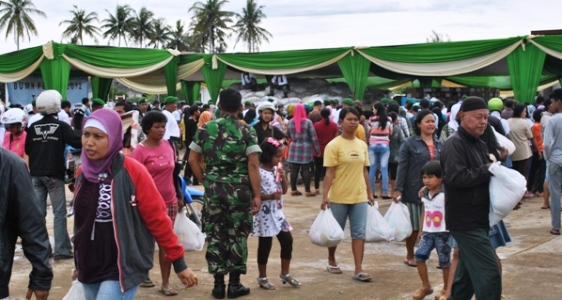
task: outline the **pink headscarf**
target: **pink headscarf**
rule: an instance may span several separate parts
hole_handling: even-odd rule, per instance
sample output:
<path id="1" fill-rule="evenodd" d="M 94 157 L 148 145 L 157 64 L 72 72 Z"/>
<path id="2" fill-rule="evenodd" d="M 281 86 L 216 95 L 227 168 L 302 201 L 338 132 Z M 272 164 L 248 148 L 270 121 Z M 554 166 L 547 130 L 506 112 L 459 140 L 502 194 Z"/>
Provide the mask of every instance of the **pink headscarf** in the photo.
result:
<path id="1" fill-rule="evenodd" d="M 328 108 L 330 111 L 330 115 L 329 117 L 330 121 L 335 122 L 334 120 L 333 109 L 331 105 L 327 105 L 326 108 Z"/>
<path id="2" fill-rule="evenodd" d="M 107 181 L 113 178 L 113 174 L 111 174 L 111 166 L 114 158 L 123 147 L 123 127 L 121 119 L 117 112 L 113 110 L 103 109 L 97 110 L 88 117 L 84 119 L 84 127 L 89 119 L 94 119 L 100 122 L 106 129 L 109 141 L 109 148 L 105 157 L 97 160 L 91 160 L 86 156 L 86 151 L 82 151 L 81 156 L 82 168 L 82 172 L 87 180 L 91 182 L 99 182 L 99 175 L 106 172 L 108 176 L 105 181 Z"/>
<path id="3" fill-rule="evenodd" d="M 299 103 L 295 107 L 292 120 L 295 124 L 295 129 L 297 133 L 301 133 L 301 126 L 302 120 L 306 120 L 307 118 L 306 109 L 305 109 L 303 104 Z"/>

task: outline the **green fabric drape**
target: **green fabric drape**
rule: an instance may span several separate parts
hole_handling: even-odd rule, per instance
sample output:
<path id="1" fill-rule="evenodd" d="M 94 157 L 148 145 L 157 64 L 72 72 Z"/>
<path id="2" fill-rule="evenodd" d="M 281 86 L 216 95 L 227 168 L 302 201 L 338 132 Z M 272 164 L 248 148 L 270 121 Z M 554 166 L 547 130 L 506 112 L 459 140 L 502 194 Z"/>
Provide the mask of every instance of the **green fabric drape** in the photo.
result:
<path id="1" fill-rule="evenodd" d="M 35 47 L 14 52 L 4 54 L 0 56 L 0 73 L 11 73 L 19 71 L 24 69 L 28 67 L 34 63 L 43 55 L 43 51 L 42 46 L 37 46 L 39 47 Z"/>
<path id="2" fill-rule="evenodd" d="M 218 60 L 218 65 L 217 69 L 212 69 L 212 58 L 213 57 L 209 56 L 205 58 L 205 65 L 201 69 L 201 71 L 211 98 L 209 103 L 214 105 L 217 101 L 218 97 L 226 71 L 227 65 L 219 61 Z"/>
<path id="3" fill-rule="evenodd" d="M 187 88 L 186 81 L 181 80 L 180 82 L 181 84 L 181 92 L 184 98 L 184 99 L 188 105 L 192 105 L 193 103 L 188 94 Z"/>
<path id="4" fill-rule="evenodd" d="M 390 79 L 385 78 L 376 76 L 370 76 L 369 78 L 368 76 L 366 83 L 366 87 L 371 87 L 381 89 L 386 89 L 400 85 L 405 83 L 411 80 L 412 79 L 402 79 L 398 80 Z M 346 82 L 348 81 L 344 78 L 335 78 L 331 79 L 327 79 L 327 81 L 331 83 L 338 82 Z"/>
<path id="5" fill-rule="evenodd" d="M 71 66 L 67 61 L 59 57 L 52 60 L 46 59 L 43 60 L 40 67 L 43 81 L 46 89 L 53 89 L 59 91 L 63 99 L 66 100 L 67 93 Z"/>
<path id="6" fill-rule="evenodd" d="M 114 68 L 135 68 L 153 65 L 167 59 L 172 55 L 166 50 L 155 49 L 135 48 L 101 47 L 72 45 L 70 44 L 66 46 L 65 52 L 63 53 L 69 57 L 74 58 L 89 64 L 101 67 Z"/>
<path id="7" fill-rule="evenodd" d="M 554 50 L 558 52 L 562 52 L 562 37 L 559 35 L 552 35 L 550 36 L 545 36 L 535 37 L 533 40 L 537 43 L 547 48 Z"/>
<path id="8" fill-rule="evenodd" d="M 186 99 L 188 99 L 190 105 L 194 104 L 194 103 L 200 99 L 200 89 L 201 85 L 200 82 L 190 81 L 182 81 L 182 91 L 184 91 L 184 96 L 185 94 Z"/>
<path id="9" fill-rule="evenodd" d="M 507 57 L 508 66 L 515 98 L 517 100 L 524 103 L 533 103 L 534 99 L 539 83 L 544 65 L 546 54 L 542 51 L 532 44 L 528 43 L 524 47 L 519 47 L 509 55 Z"/>
<path id="10" fill-rule="evenodd" d="M 166 81 L 167 93 L 170 96 L 176 96 L 177 94 L 176 85 L 177 81 L 178 67 L 179 57 L 174 57 L 171 61 L 166 64 L 164 68 L 164 73 Z"/>
<path id="11" fill-rule="evenodd" d="M 97 76 L 92 76 L 91 79 L 91 85 L 93 98 L 98 98 L 103 100 L 107 102 L 107 97 L 110 91 L 110 89 L 112 85 L 113 79 L 109 78 L 101 78 Z"/>
<path id="12" fill-rule="evenodd" d="M 511 90 L 513 89 L 510 76 L 476 76 L 472 77 L 464 76 L 454 76 L 450 77 L 446 77 L 445 79 L 455 83 L 471 87 L 486 87 L 497 88 L 501 90 Z M 542 74 L 540 78 L 538 86 L 552 82 L 556 80 L 560 76 L 554 75 L 546 75 Z"/>
<path id="13" fill-rule="evenodd" d="M 366 54 L 381 59 L 398 62 L 413 63 L 426 63 L 449 62 L 477 57 L 493 53 L 501 50 L 521 40 L 524 37 L 513 37 L 515 38 L 472 41 L 451 42 L 437 43 L 430 43 L 396 46 L 371 47 L 360 50 Z"/>
<path id="14" fill-rule="evenodd" d="M 368 75 L 369 69 L 371 62 L 361 55 L 357 53 L 352 52 L 337 62 L 341 70 L 344 77 L 356 99 L 363 99 L 365 91 Z"/>
<path id="15" fill-rule="evenodd" d="M 230 64 L 247 68 L 267 70 L 272 69 L 284 69 L 301 68 L 322 63 L 343 54 L 351 48 L 348 47 L 346 48 L 316 49 L 312 50 L 280 51 L 261 53 L 244 53 L 222 54 L 216 55 Z M 273 70 L 271 75 L 275 75 L 274 70 Z"/>

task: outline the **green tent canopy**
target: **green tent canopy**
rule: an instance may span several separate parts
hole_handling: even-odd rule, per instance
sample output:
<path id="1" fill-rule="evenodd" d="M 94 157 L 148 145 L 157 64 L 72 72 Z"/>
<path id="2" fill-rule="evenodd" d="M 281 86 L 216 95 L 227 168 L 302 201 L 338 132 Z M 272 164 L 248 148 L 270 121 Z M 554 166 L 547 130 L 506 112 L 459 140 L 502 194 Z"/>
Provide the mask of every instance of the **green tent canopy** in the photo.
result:
<path id="1" fill-rule="evenodd" d="M 239 80 L 241 72 L 253 72 L 259 80 L 268 75 L 283 74 L 290 78 L 323 78 L 335 81 L 345 81 L 357 100 L 362 98 L 367 87 L 391 88 L 417 80 L 423 86 L 447 83 L 460 85 L 490 87 L 513 91 L 515 98 L 521 102 L 532 102 L 538 87 L 548 82 L 558 82 L 562 77 L 562 35 L 545 36 L 525 36 L 502 39 L 371 47 L 350 47 L 250 53 L 226 53 L 218 54 L 180 53 L 175 50 L 124 48 L 100 46 L 83 46 L 50 42 L 44 45 L 0 55 L 0 82 L 14 82 L 40 72 L 47 88 L 58 89 L 65 98 L 69 78 L 72 74 L 81 73 L 90 76 L 92 91 L 95 97 L 105 98 L 113 79 L 135 90 L 146 93 L 176 95 L 178 90 L 191 103 L 197 98 L 194 94 L 204 81 L 210 93 L 212 103 L 216 102 L 219 92 L 226 80 Z"/>

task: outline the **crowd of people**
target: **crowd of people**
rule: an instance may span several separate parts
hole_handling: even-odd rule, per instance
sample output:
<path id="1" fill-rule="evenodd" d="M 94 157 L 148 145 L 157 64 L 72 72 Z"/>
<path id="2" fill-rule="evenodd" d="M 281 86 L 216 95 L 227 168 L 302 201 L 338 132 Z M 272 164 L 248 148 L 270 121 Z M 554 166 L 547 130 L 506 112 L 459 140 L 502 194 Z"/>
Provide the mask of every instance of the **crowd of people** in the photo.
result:
<path id="1" fill-rule="evenodd" d="M 217 107 L 198 103 L 189 106 L 172 96 L 166 97 L 161 105 L 141 97 L 135 105 L 122 100 L 109 110 L 102 99 L 85 99 L 73 106 L 52 89 L 42 92 L 28 109 L 10 108 L 2 114 L 3 139 L 0 151 L 0 198 L 11 205 L 3 205 L 2 239 L 8 247 L 2 252 L 3 274 L 0 284 L 0 300 L 9 295 L 8 287 L 16 239 L 20 236 L 23 249 L 33 267 L 27 298 L 47 299 L 52 275 L 49 256 L 56 260 L 73 259 L 77 268 L 72 277 L 83 283 L 86 299 L 133 299 L 139 287 L 154 287 L 148 272 L 153 266 L 154 241 L 158 243 L 161 278 L 160 292 L 167 296 L 177 295 L 169 280 L 172 267 L 186 288 L 197 285 L 198 279 L 184 261 L 184 251 L 172 229 L 175 218 L 184 203 L 177 176 L 183 176 L 187 184 L 202 185 L 205 190 L 201 230 L 206 234 L 208 271 L 214 276 L 213 296 L 218 299 L 240 297 L 250 293 L 250 288 L 242 284 L 240 276 L 247 273 L 248 235 L 257 236 L 258 287 L 268 290 L 277 289 L 267 276 L 267 265 L 274 235 L 281 245 L 281 281 L 297 288 L 303 284 L 289 273 L 293 247 L 292 226 L 283 212 L 283 194 L 300 195 L 298 184 L 303 183 L 305 197 L 319 197 L 321 210 L 329 208 L 343 230 L 349 218 L 354 264 L 353 280 L 370 282 L 374 278 L 362 268 L 364 250 L 367 209 L 378 198 L 404 203 L 409 211 L 412 234 L 405 240 L 406 254 L 403 263 L 417 269 L 423 286 L 413 294 L 413 299 L 422 299 L 433 293 L 425 263 L 433 249 L 437 250 L 444 286 L 435 299 L 501 299 L 501 262 L 494 250 L 511 241 L 503 220 L 490 228 L 488 217 L 490 203 L 489 182 L 492 175 L 487 168 L 496 161 L 521 173 L 527 180 L 525 198 L 544 197 L 542 209 L 550 209 L 553 235 L 560 235 L 562 153 L 562 89 L 555 89 L 546 100 L 539 96 L 533 104 L 520 104 L 512 99 L 465 97 L 447 105 L 426 100 L 402 106 L 385 97 L 367 109 L 363 102 L 346 98 L 342 102 L 327 100 L 307 104 L 275 105 L 273 98 L 256 106 L 250 102 L 243 103 L 239 91 L 227 88 L 221 92 Z M 81 149 L 81 165 L 75 177 L 73 201 L 74 227 L 72 242 L 67 231 L 65 180 L 69 177 L 64 160 L 69 148 Z M 54 216 L 54 248 L 50 246 L 45 226 L 48 194 Z M 330 274 L 342 274 L 335 255 L 337 247 L 329 247 L 326 269 Z M 503 135 L 515 145 L 515 151 L 509 155 L 498 143 L 496 134 Z M 124 126 L 124 121 L 131 112 L 138 114 L 139 124 Z M 246 75 L 247 86 L 255 81 Z M 17 207 L 30 207 L 24 212 Z"/>

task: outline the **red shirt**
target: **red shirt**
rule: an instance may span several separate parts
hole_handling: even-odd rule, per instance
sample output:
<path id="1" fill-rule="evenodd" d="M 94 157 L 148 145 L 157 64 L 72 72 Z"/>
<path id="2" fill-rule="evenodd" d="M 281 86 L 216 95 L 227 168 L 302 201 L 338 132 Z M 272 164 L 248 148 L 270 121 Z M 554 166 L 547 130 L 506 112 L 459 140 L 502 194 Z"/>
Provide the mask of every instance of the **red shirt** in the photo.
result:
<path id="1" fill-rule="evenodd" d="M 145 166 L 152 177 L 157 188 L 166 204 L 171 204 L 177 202 L 175 186 L 173 179 L 173 173 L 175 166 L 175 153 L 168 141 L 162 140 L 159 146 L 151 148 L 145 147 L 142 143 L 138 145 L 132 153 L 132 157 Z"/>
<path id="2" fill-rule="evenodd" d="M 336 136 L 338 132 L 338 128 L 337 124 L 331 121 L 327 126 L 324 119 L 315 123 L 314 126 L 316 132 L 320 148 L 321 155 L 319 156 L 323 157 L 325 148 L 328 143 Z"/>

